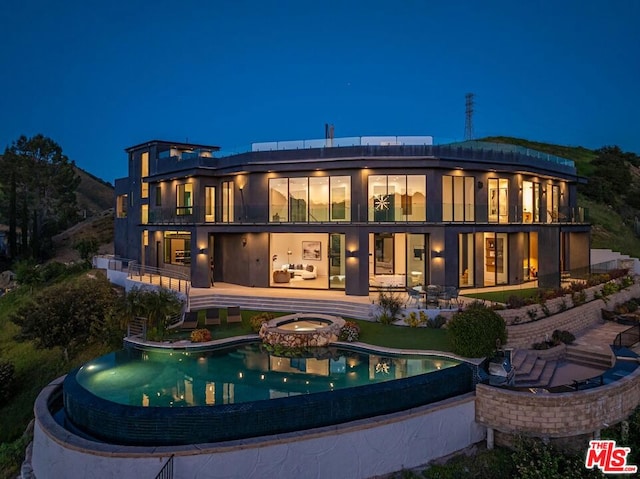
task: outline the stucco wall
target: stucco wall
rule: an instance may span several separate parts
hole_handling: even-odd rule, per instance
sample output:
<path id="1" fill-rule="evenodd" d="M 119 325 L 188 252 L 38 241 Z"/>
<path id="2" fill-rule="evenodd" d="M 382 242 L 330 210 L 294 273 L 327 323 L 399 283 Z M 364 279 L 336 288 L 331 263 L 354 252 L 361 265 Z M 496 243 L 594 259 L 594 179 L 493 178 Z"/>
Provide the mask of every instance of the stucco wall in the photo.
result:
<path id="1" fill-rule="evenodd" d="M 619 422 L 629 416 L 640 403 L 640 367 L 629 375 L 607 385 L 591 389 L 574 392 L 549 394 L 532 394 L 528 392 L 513 391 L 480 384 L 476 388 L 476 422 L 505 433 L 554 438 L 593 433 L 605 427 Z"/>
<path id="2" fill-rule="evenodd" d="M 32 463 L 35 476 L 40 479 L 65 477 L 122 478 L 154 477 L 171 455 L 175 455 L 173 477 L 177 479 L 232 478 L 248 479 L 269 477 L 286 478 L 367 478 L 421 465 L 433 459 L 447 455 L 484 439 L 485 429 L 474 422 L 474 395 L 470 394 L 408 411 L 333 427 L 257 439 L 216 444 L 154 448 L 110 446 L 80 439 L 57 425 L 48 412 L 46 406 L 48 399 L 60 385 L 61 377 L 44 389 L 36 401 L 36 417 Z"/>

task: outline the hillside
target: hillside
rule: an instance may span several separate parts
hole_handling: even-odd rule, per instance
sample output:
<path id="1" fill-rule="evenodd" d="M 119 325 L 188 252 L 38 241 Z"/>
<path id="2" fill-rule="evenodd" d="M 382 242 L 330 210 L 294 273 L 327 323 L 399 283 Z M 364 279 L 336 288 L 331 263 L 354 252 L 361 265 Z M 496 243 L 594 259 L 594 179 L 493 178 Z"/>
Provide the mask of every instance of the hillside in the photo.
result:
<path id="1" fill-rule="evenodd" d="M 93 216 L 101 213 L 104 211 L 114 207 L 115 197 L 113 186 L 108 183 L 75 166 L 75 173 L 80 177 L 81 181 L 76 192 L 76 196 L 80 213 L 85 217 Z"/>
<path id="2" fill-rule="evenodd" d="M 640 209 L 631 204 L 636 192 L 640 190 L 640 169 L 637 162 L 633 164 L 626 161 L 629 172 L 630 191 L 628 195 L 621 194 L 619 188 L 611 188 L 607 190 L 606 201 L 597 201 L 588 196 L 590 183 L 579 189 L 578 200 L 578 205 L 587 209 L 587 217 L 592 225 L 592 248 L 606 248 L 640 258 L 640 238 L 634 230 L 634 218 L 640 218 Z M 594 164 L 599 156 L 598 151 L 592 150 L 579 146 L 575 147 L 551 144 L 510 137 L 488 137 L 480 140 L 485 141 L 517 145 L 569 159 L 574 161 L 579 175 L 585 177 L 592 185 L 600 180 L 598 168 Z M 626 153 L 625 158 L 632 157 L 637 155 Z"/>

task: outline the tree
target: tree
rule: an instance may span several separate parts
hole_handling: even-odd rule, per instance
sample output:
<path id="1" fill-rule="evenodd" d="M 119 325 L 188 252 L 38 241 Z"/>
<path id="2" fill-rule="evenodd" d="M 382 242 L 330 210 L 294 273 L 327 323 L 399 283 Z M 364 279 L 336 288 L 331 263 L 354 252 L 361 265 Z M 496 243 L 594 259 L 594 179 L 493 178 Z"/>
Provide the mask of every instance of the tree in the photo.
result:
<path id="1" fill-rule="evenodd" d="M 62 149 L 56 142 L 39 134 L 29 139 L 23 135 L 8 148 L 0 159 L 0 165 L 4 173 L 0 178 L 0 184 L 4 192 L 4 209 L 9 228 L 8 240 L 11 258 L 28 257 L 43 258 L 51 248 L 51 237 L 74 223 L 78 218 L 75 193 L 80 181 L 73 168 L 74 164 L 63 154 Z M 18 239 L 18 227 L 21 231 Z"/>
<path id="2" fill-rule="evenodd" d="M 129 320 L 139 317 L 145 318 L 148 330 L 148 334 L 151 339 L 163 339 L 167 326 L 167 318 L 179 314 L 182 309 L 182 302 L 173 291 L 163 288 L 157 291 L 146 290 L 137 288 L 132 288 L 123 299 L 121 305 L 121 309 L 123 317 Z"/>
<path id="3" fill-rule="evenodd" d="M 481 303 L 477 302 L 470 305 L 466 310 L 456 313 L 451 320 L 447 323 L 447 327 L 454 352 L 459 355 L 472 358 L 489 357 L 495 352 L 497 341 L 505 345 L 507 338 L 506 324 L 503 318 L 494 311 L 488 308 Z"/>
<path id="4" fill-rule="evenodd" d="M 17 339 L 34 341 L 37 346 L 47 348 L 62 347 L 67 360 L 79 348 L 87 343 L 103 339 L 99 335 L 105 320 L 116 305 L 117 294 L 107 279 L 101 275 L 85 275 L 75 281 L 69 281 L 53 285 L 34 296 L 33 301 L 22 306 L 9 318 L 22 329 Z"/>

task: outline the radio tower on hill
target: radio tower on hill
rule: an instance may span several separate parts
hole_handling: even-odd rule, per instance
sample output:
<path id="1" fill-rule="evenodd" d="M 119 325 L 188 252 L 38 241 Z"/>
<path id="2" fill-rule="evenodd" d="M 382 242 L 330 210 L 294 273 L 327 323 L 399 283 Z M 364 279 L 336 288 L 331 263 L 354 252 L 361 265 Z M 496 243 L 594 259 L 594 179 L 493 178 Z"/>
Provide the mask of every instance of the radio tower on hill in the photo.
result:
<path id="1" fill-rule="evenodd" d="M 465 96 L 465 103 L 466 107 L 465 116 L 465 140 L 472 140 L 474 136 L 473 129 L 474 93 L 467 93 Z"/>

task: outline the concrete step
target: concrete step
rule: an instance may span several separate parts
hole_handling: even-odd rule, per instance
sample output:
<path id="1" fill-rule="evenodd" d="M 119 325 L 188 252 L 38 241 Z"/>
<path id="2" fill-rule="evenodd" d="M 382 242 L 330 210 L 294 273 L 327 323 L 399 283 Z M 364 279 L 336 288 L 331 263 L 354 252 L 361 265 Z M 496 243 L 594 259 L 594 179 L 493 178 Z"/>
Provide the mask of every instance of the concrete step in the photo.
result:
<path id="1" fill-rule="evenodd" d="M 525 376 L 530 374 L 535 365 L 537 358 L 535 354 L 523 349 L 518 349 L 512 356 L 512 364 L 516 369 L 516 378 L 518 375 Z"/>
<path id="2" fill-rule="evenodd" d="M 591 349 L 585 346 L 567 346 L 565 353 L 565 360 L 566 360 L 572 363 L 596 368 L 605 369 L 612 367 L 613 359 L 611 351 L 608 353 Z"/>
<path id="3" fill-rule="evenodd" d="M 240 306 L 244 309 L 271 311 L 313 312 L 338 315 L 349 318 L 364 319 L 371 319 L 371 304 L 357 304 L 339 301 L 316 300 L 300 298 L 293 299 L 289 298 L 257 297 L 240 297 L 233 295 L 212 295 L 200 296 L 190 298 L 190 310 L 206 309 L 208 307 L 217 307 L 222 308 L 230 306 Z"/>
<path id="4" fill-rule="evenodd" d="M 535 373 L 528 378 L 525 378 L 516 376 L 516 386 L 525 387 L 545 387 L 549 385 L 555 373 L 557 366 L 557 361 L 551 361 L 537 360 L 539 361 L 535 369 Z M 539 369 L 540 365 L 543 368 Z"/>

